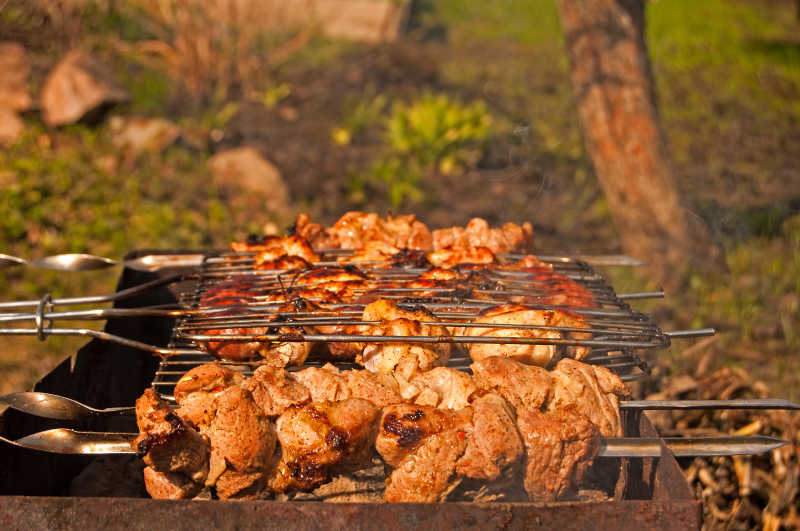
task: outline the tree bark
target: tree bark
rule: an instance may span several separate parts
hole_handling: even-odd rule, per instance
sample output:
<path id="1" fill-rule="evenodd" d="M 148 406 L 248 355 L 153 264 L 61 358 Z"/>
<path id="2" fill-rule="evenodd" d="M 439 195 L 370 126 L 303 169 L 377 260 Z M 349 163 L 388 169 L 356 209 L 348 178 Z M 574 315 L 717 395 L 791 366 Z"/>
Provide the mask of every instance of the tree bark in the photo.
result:
<path id="1" fill-rule="evenodd" d="M 682 207 L 675 182 L 673 170 L 656 108 L 653 79 L 644 38 L 645 20 L 645 0 L 557 0 L 571 64 L 571 79 L 587 148 L 600 183 L 605 193 L 625 251 L 650 263 L 660 281 L 670 281 L 692 261 L 702 264 L 715 263 L 720 255 L 705 227 Z"/>

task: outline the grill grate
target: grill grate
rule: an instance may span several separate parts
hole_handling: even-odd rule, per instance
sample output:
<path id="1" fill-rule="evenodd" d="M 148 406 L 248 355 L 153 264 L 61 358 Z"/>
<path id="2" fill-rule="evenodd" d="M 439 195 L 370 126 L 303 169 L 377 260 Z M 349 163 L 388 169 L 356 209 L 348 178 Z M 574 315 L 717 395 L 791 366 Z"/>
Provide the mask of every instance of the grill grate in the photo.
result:
<path id="1" fill-rule="evenodd" d="M 181 307 L 192 311 L 178 320 L 173 329 L 170 347 L 180 349 L 180 353 L 161 361 L 152 383 L 155 389 L 164 396 L 170 396 L 178 379 L 191 368 L 217 359 L 198 347 L 198 342 L 211 341 L 406 341 L 423 342 L 454 341 L 450 338 L 432 337 L 417 338 L 351 335 L 302 334 L 301 325 L 360 324 L 364 303 L 320 304 L 332 313 L 309 312 L 281 313 L 275 310 L 286 301 L 270 302 L 268 296 L 291 287 L 313 287 L 312 283 L 303 280 L 303 273 L 255 269 L 254 253 L 224 253 L 205 258 L 196 288 L 181 293 L 179 299 Z M 455 343 L 500 343 L 549 344 L 590 347 L 590 354 L 582 361 L 607 367 L 629 382 L 646 373 L 646 366 L 634 350 L 666 348 L 670 338 L 651 322 L 647 315 L 633 310 L 593 268 L 583 261 L 561 256 L 550 256 L 542 258 L 555 272 L 576 282 L 591 293 L 597 307 L 589 308 L 524 303 L 529 307 L 537 309 L 564 309 L 583 315 L 588 329 L 552 326 L 479 324 L 480 328 L 529 328 L 588 333 L 591 339 L 555 339 L 520 337 L 457 337 Z M 429 269 L 412 265 L 405 267 L 384 262 L 363 262 L 354 265 L 380 293 L 380 297 L 403 301 L 416 292 L 425 292 L 430 296 L 412 301 L 424 306 L 445 326 L 464 327 L 484 309 L 509 302 L 513 296 L 535 297 L 547 292 L 547 282 L 521 271 L 487 270 L 486 275 L 502 287 L 475 291 L 480 298 L 474 298 L 452 288 L 410 288 L 401 286 Z M 246 276 L 256 295 L 241 305 L 218 308 L 202 307 L 200 301 L 206 292 L 227 279 Z M 248 327 L 267 328 L 271 326 L 298 327 L 298 337 L 273 334 L 240 334 L 209 335 L 207 330 Z M 340 259 L 349 253 L 344 250 L 321 251 L 321 259 L 314 267 L 342 267 Z M 471 361 L 464 349 L 454 349 L 447 366 L 468 372 Z M 341 369 L 358 368 L 354 362 L 323 359 L 308 359 L 304 366 L 321 366 L 329 362 Z M 220 362 L 249 376 L 260 362 Z M 500 255 L 501 264 L 520 260 L 523 255 Z"/>

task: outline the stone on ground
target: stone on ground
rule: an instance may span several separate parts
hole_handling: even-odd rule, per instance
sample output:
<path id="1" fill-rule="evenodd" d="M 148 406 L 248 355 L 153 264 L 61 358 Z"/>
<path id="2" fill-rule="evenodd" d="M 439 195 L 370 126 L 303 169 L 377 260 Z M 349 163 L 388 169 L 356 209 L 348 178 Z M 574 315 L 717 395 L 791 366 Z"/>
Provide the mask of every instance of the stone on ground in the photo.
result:
<path id="1" fill-rule="evenodd" d="M 67 53 L 47 76 L 42 89 L 41 100 L 44 120 L 48 125 L 55 126 L 75 123 L 83 119 L 98 117 L 114 104 L 127 101 L 129 97 L 127 92 L 117 84 L 109 70 L 87 51 L 78 48 Z"/>

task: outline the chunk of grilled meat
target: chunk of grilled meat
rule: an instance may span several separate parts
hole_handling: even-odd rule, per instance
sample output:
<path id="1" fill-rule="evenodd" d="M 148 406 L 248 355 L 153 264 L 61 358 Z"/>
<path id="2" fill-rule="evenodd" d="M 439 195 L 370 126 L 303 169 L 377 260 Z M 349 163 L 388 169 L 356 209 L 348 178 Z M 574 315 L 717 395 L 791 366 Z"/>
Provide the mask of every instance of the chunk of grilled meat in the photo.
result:
<path id="1" fill-rule="evenodd" d="M 517 425 L 524 442 L 526 451 L 524 487 L 532 501 L 554 501 L 576 487 L 579 483 L 598 452 L 601 439 L 599 429 L 585 417 L 570 409 L 559 409 L 549 412 L 527 409 L 517 411 Z"/>
<path id="2" fill-rule="evenodd" d="M 206 482 L 206 486 L 215 486 L 219 498 L 248 497 L 256 495 L 265 488 L 272 456 L 275 450 L 276 438 L 275 428 L 259 406 L 255 403 L 251 394 L 240 386 L 232 386 L 223 391 L 216 399 L 216 412 L 208 431 L 211 442 L 210 468 Z"/>
<path id="3" fill-rule="evenodd" d="M 190 426 L 175 413 L 171 411 L 168 405 L 151 389 L 147 389 L 135 404 L 136 418 L 140 433 L 131 445 L 142 458 L 146 465 L 158 472 L 180 474 L 195 483 L 202 484 L 206 479 L 209 469 L 209 440 Z"/>
<path id="4" fill-rule="evenodd" d="M 278 335 L 282 336 L 281 340 L 275 341 L 260 340 L 246 341 L 224 340 L 199 342 L 199 346 L 219 359 L 231 361 L 261 361 L 268 365 L 279 367 L 302 365 L 308 357 L 314 345 L 310 342 L 302 341 L 302 335 L 315 333 L 315 328 L 311 326 L 291 326 L 279 323 L 288 321 L 287 315 L 277 315 L 265 318 L 255 315 L 254 320 L 264 320 L 264 326 L 254 326 L 215 328 L 200 331 L 203 335 L 218 336 L 243 335 L 251 336 Z M 288 314 L 302 312 L 307 308 L 307 303 L 301 298 L 294 298 L 277 308 L 278 314 Z M 244 308 L 238 309 L 234 308 L 214 315 L 220 316 L 231 315 L 244 319 L 253 311 Z"/>
<path id="5" fill-rule="evenodd" d="M 561 359 L 550 374 L 552 381 L 552 391 L 547 410 L 554 411 L 573 407 L 575 412 L 588 418 L 599 430 L 602 435 L 608 437 L 620 437 L 623 433 L 619 410 L 619 399 L 630 395 L 627 388 L 617 375 L 604 367 L 582 363 L 569 359 Z"/>
<path id="6" fill-rule="evenodd" d="M 203 487 L 203 485 L 192 481 L 184 475 L 177 473 L 165 472 L 167 473 L 157 471 L 148 465 L 143 470 L 145 487 L 149 495 L 154 499 L 189 499 L 198 495 Z"/>
<path id="7" fill-rule="evenodd" d="M 339 402 L 314 402 L 298 407 L 290 407 L 277 419 L 277 429 L 281 450 L 281 458 L 269 482 L 271 489 L 278 492 L 294 490 L 310 490 L 328 479 L 330 473 L 358 469 L 369 463 L 376 434 L 380 410 L 367 400 L 352 398 Z"/>
<path id="8" fill-rule="evenodd" d="M 428 253 L 426 257 L 429 263 L 436 267 L 443 268 L 452 268 L 464 264 L 493 264 L 497 261 L 493 252 L 489 249 L 485 247 L 470 246 L 468 247 L 445 247 Z"/>
<path id="9" fill-rule="evenodd" d="M 312 264 L 307 261 L 303 258 L 298 256 L 293 256 L 283 255 L 277 258 L 268 260 L 260 255 L 257 255 L 254 267 L 257 270 L 283 270 L 288 271 L 312 269 Z"/>
<path id="10" fill-rule="evenodd" d="M 417 374 L 411 381 L 409 386 L 418 389 L 416 396 L 404 396 L 406 400 L 412 401 L 416 404 L 432 406 L 444 409 L 458 410 L 467 407 L 478 389 L 471 376 L 464 372 L 445 367 L 437 367 L 430 370 Z"/>
<path id="11" fill-rule="evenodd" d="M 489 393 L 472 400 L 473 416 L 472 420 L 474 436 L 469 438 L 464 454 L 457 462 L 456 472 L 460 475 L 475 479 L 496 480 L 507 470 L 517 464 L 524 451 L 524 446 L 516 425 L 516 415 L 509 403 L 497 394 Z"/>
<path id="12" fill-rule="evenodd" d="M 518 411 L 529 409 L 555 411 L 568 409 L 589 419 L 599 430 L 602 435 L 608 437 L 617 437 L 622 435 L 619 411 L 619 398 L 630 395 L 626 386 L 614 373 L 603 367 L 587 364 L 569 359 L 560 360 L 553 371 L 548 371 L 539 367 L 526 365 L 505 357 L 490 357 L 472 364 L 473 377 L 478 387 L 484 390 L 496 393 L 505 398 Z"/>
<path id="13" fill-rule="evenodd" d="M 313 250 L 309 241 L 302 237 L 295 235 L 283 237 L 277 236 L 265 236 L 261 237 L 250 235 L 246 241 L 242 242 L 231 242 L 230 247 L 232 252 L 254 252 L 258 253 L 255 258 L 256 264 L 272 261 L 287 256 L 299 257 L 307 262 L 312 263 L 318 261 L 319 257 Z"/>
<path id="14" fill-rule="evenodd" d="M 386 462 L 395 468 L 387 481 L 384 500 L 396 502 L 432 502 L 440 500 L 446 493 L 454 476 L 458 459 L 463 455 L 472 432 L 472 409 L 466 408 L 458 411 L 444 410 L 431 407 L 408 404 L 398 404 L 384 408 L 380 423 L 380 428 L 375 447 Z"/>
<path id="15" fill-rule="evenodd" d="M 300 213 L 293 224 L 288 231 L 290 235 L 296 235 L 305 238 L 316 249 L 335 248 L 336 246 L 325 233 L 324 227 L 318 223 L 311 222 L 309 215 L 306 213 Z"/>
<path id="16" fill-rule="evenodd" d="M 456 226 L 444 229 L 434 230 L 432 234 L 434 249 L 438 250 L 450 247 L 485 247 L 497 254 L 507 253 L 530 248 L 533 243 L 533 229 L 530 223 L 525 222 L 522 226 L 511 223 L 505 223 L 501 228 L 491 228 L 486 221 L 480 218 L 472 218 L 464 228 Z"/>
<path id="17" fill-rule="evenodd" d="M 293 373 L 293 377 L 307 388 L 314 402 L 334 402 L 352 398 L 358 398 L 368 400 L 378 407 L 382 407 L 402 401 L 397 383 L 391 375 L 360 370 L 354 370 L 340 371 L 331 364 L 327 364 L 320 368 L 310 367 Z"/>
<path id="18" fill-rule="evenodd" d="M 526 409 L 538 409 L 544 406 L 550 398 L 552 382 L 549 372 L 541 367 L 522 364 L 512 359 L 504 357 L 489 357 L 473 363 L 470 367 L 473 373 L 473 379 L 478 387 L 486 391 L 500 395 L 517 410 Z"/>
<path id="19" fill-rule="evenodd" d="M 311 401 L 311 395 L 305 385 L 293 377 L 293 373 L 287 373 L 285 369 L 267 366 L 261 366 L 254 371 L 253 376 L 243 383 L 242 387 L 251 393 L 253 401 L 259 406 L 267 417 L 275 418 L 284 412 L 289 407 L 302 405 Z"/>
<path id="20" fill-rule="evenodd" d="M 372 262 L 380 262 L 379 267 L 391 267 L 393 257 L 401 253 L 401 249 L 389 243 L 379 240 L 375 241 L 366 241 L 363 246 L 353 251 L 352 255 L 345 255 L 338 258 L 339 262 L 351 264 L 358 264 Z"/>
<path id="21" fill-rule="evenodd" d="M 583 359 L 590 351 L 588 347 L 546 344 L 548 340 L 574 339 L 588 339 L 592 335 L 585 333 L 552 329 L 484 327 L 464 327 L 456 331 L 456 335 L 483 337 L 511 338 L 518 337 L 542 340 L 544 344 L 514 344 L 474 343 L 466 346 L 471 358 L 476 361 L 495 356 L 503 356 L 513 358 L 523 362 L 545 367 L 564 355 L 571 355 L 577 359 Z M 472 322 L 477 324 L 514 325 L 535 325 L 547 327 L 590 328 L 576 313 L 558 310 L 539 310 L 519 305 L 505 304 L 483 310 Z"/>
<path id="22" fill-rule="evenodd" d="M 432 238 L 430 232 L 425 225 L 415 219 L 415 215 L 393 216 L 389 215 L 386 220 L 382 220 L 378 214 L 353 211 L 345 214 L 330 227 L 322 233 L 317 232 L 317 228 L 305 219 L 298 218 L 296 225 L 299 233 L 313 236 L 314 247 L 332 247 L 346 249 L 358 249 L 364 247 L 367 242 L 382 242 L 401 248 L 428 250 L 432 249 Z"/>
<path id="23" fill-rule="evenodd" d="M 183 419 L 191 423 L 203 433 L 209 426 L 216 410 L 215 400 L 226 389 L 234 385 L 241 385 L 244 381 L 244 377 L 236 371 L 216 363 L 207 363 L 191 369 L 180 378 L 174 388 L 174 395 L 179 408 L 176 412 Z"/>
<path id="24" fill-rule="evenodd" d="M 365 343 L 355 361 L 373 372 L 393 373 L 402 386 L 418 373 L 446 363 L 450 356 L 452 348 L 449 343 L 417 343 L 405 341 Z M 389 336 L 449 336 L 449 332 L 443 326 L 423 324 L 419 321 L 436 321 L 435 317 L 422 307 L 409 310 L 400 307 L 390 300 L 380 299 L 366 306 L 362 315 L 363 321 L 381 321 L 377 324 L 365 327 L 364 335 Z"/>

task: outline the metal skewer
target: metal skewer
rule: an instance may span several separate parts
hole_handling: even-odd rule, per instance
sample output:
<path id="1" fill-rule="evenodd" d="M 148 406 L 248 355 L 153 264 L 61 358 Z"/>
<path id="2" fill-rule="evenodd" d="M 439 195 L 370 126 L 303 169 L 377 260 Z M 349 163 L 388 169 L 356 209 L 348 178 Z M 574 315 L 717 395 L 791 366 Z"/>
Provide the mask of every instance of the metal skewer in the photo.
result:
<path id="1" fill-rule="evenodd" d="M 62 271 L 85 271 L 102 269 L 119 265 L 141 271 L 155 271 L 168 267 L 199 267 L 207 255 L 203 254 L 180 254 L 148 255 L 128 260 L 117 260 L 84 253 L 66 253 L 33 260 L 26 260 L 22 258 L 4 254 L 0 254 L 0 269 L 24 265 L 29 265 L 41 268 Z M 621 255 L 582 255 L 572 256 L 544 255 L 539 257 L 542 261 L 565 265 L 573 263 L 577 260 L 591 265 L 602 266 L 615 266 L 632 267 L 641 266 L 646 264 L 632 257 Z M 347 254 L 347 252 L 333 252 L 342 250 L 321 249 L 319 254 Z M 517 260 L 525 255 L 503 255 Z M 342 265 L 338 262 L 330 262 L 329 265 Z M 236 253 L 242 255 L 247 253 Z"/>
<path id="2" fill-rule="evenodd" d="M 16 410 L 40 417 L 62 420 L 79 420 L 96 416 L 111 416 L 132 415 L 136 412 L 134 407 L 117 407 L 100 409 L 94 408 L 77 401 L 62 396 L 39 392 L 17 392 L 0 397 L 0 402 Z M 800 410 L 800 404 L 781 399 L 735 399 L 733 400 L 630 400 L 619 402 L 619 408 L 623 410 L 666 410 L 729 409 L 752 410 Z"/>
<path id="3" fill-rule="evenodd" d="M 659 457 L 662 453 L 662 440 L 677 457 L 751 455 L 765 453 L 789 443 L 785 440 L 763 436 L 720 436 L 722 437 L 659 438 L 607 438 L 602 441 L 597 456 L 602 457 Z M 52 453 L 105 455 L 110 454 L 131 454 L 136 453 L 131 444 L 138 435 L 133 433 L 99 432 L 85 432 L 62 428 L 38 432 L 15 440 L 0 437 L 1 441 L 20 447 Z"/>

